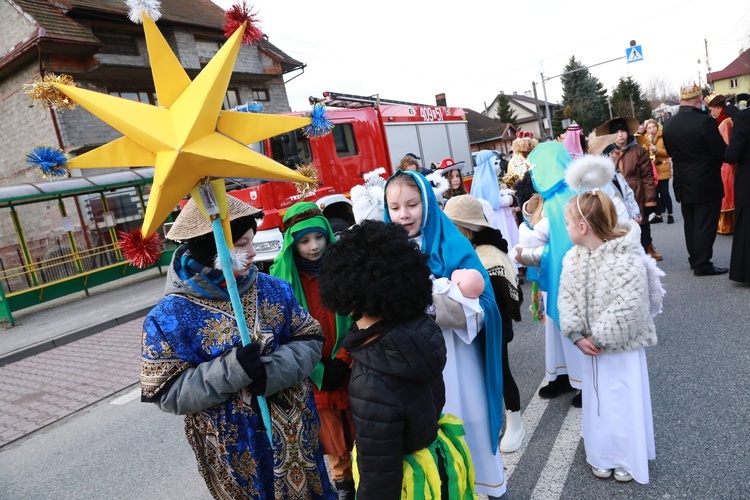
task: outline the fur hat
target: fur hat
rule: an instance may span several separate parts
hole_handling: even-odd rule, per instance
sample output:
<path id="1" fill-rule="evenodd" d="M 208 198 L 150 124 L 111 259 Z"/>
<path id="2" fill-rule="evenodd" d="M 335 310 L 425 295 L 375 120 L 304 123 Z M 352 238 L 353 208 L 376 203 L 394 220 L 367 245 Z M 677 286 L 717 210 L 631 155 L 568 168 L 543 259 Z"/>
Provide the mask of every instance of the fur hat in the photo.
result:
<path id="1" fill-rule="evenodd" d="M 701 96 L 702 93 L 700 88 L 694 83 L 687 85 L 681 87 L 680 95 L 682 100 L 686 100 Z"/>
<path id="2" fill-rule="evenodd" d="M 166 236 L 167 239 L 174 241 L 184 241 L 213 232 L 211 223 L 202 213 L 193 199 L 191 198 L 182 209 Z M 228 217 L 230 221 L 249 216 L 258 217 L 262 216 L 261 210 L 230 195 L 227 195 L 228 207 Z"/>
<path id="3" fill-rule="evenodd" d="M 615 166 L 612 160 L 608 156 L 598 155 L 584 155 L 573 161 L 568 167 L 565 172 L 565 180 L 569 187 L 579 192 L 590 191 L 601 188 L 611 181 L 615 174 Z"/>
<path id="4" fill-rule="evenodd" d="M 479 231 L 485 228 L 493 228 L 486 219 L 481 202 L 476 198 L 470 195 L 458 195 L 449 199 L 445 206 L 444 211 L 445 215 L 456 225 L 475 231 Z"/>
<path id="5" fill-rule="evenodd" d="M 363 175 L 365 182 L 363 185 L 358 185 L 351 188 L 350 193 L 353 205 L 352 208 L 355 221 L 358 224 L 365 220 L 373 220 L 384 221 L 384 205 L 385 203 L 384 188 L 386 180 L 380 176 L 386 172 L 384 168 L 380 167 L 371 172 Z"/>

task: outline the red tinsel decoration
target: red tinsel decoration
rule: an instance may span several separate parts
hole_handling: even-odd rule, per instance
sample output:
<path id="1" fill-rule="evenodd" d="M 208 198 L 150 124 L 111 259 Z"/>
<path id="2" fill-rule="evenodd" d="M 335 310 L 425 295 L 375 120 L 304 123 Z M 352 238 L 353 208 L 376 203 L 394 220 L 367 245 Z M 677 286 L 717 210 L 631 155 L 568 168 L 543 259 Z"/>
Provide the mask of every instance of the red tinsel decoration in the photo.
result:
<path id="1" fill-rule="evenodd" d="M 251 7 L 243 1 L 233 5 L 230 9 L 225 12 L 224 27 L 224 33 L 227 38 L 231 37 L 238 28 L 247 22 L 247 25 L 242 39 L 242 43 L 249 45 L 260 40 L 264 35 L 256 24 L 258 21 L 257 14 L 252 12 Z"/>
<path id="2" fill-rule="evenodd" d="M 157 232 L 144 239 L 140 228 L 134 231 L 129 233 L 121 231 L 118 232 L 119 244 L 124 255 L 135 267 L 142 268 L 150 267 L 158 261 L 162 253 L 162 241 Z"/>

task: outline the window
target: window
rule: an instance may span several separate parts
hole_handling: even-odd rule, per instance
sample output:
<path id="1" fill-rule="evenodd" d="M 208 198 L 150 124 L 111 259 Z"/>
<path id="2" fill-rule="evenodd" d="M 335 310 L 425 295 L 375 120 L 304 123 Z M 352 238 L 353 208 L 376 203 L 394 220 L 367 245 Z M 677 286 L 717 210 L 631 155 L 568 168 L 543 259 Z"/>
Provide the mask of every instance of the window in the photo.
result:
<path id="1" fill-rule="evenodd" d="M 332 134 L 338 156 L 342 158 L 354 156 L 358 154 L 357 147 L 353 131 L 353 128 L 351 124 L 341 124 L 335 126 L 332 131 Z"/>
<path id="2" fill-rule="evenodd" d="M 127 99 L 138 102 L 142 102 L 147 104 L 158 105 L 156 95 L 153 91 L 133 90 L 110 90 L 108 94 L 115 96 Z"/>
<path id="3" fill-rule="evenodd" d="M 737 77 L 735 78 L 730 80 L 730 88 L 736 88 L 739 86 Z"/>
<path id="4" fill-rule="evenodd" d="M 240 104 L 239 93 L 238 89 L 233 89 L 231 88 L 227 90 L 222 107 L 222 109 L 227 110 L 234 108 Z"/>
<path id="5" fill-rule="evenodd" d="M 136 56 L 140 55 L 133 33 L 114 32 L 110 29 L 100 28 L 93 28 L 93 35 L 101 41 L 103 45 L 99 53 L 106 54 L 123 55 Z"/>
<path id="6" fill-rule="evenodd" d="M 252 100 L 255 101 L 264 101 L 266 102 L 270 100 L 268 90 L 266 89 L 252 89 Z"/>

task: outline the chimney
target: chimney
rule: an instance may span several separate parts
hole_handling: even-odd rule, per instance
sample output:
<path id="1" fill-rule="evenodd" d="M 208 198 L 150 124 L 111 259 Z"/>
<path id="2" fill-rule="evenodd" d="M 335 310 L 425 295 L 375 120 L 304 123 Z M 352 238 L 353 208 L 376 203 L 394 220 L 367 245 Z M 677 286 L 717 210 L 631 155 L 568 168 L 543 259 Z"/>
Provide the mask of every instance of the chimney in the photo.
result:
<path id="1" fill-rule="evenodd" d="M 445 93 L 440 93 L 435 96 L 437 106 L 447 106 L 447 103 Z"/>

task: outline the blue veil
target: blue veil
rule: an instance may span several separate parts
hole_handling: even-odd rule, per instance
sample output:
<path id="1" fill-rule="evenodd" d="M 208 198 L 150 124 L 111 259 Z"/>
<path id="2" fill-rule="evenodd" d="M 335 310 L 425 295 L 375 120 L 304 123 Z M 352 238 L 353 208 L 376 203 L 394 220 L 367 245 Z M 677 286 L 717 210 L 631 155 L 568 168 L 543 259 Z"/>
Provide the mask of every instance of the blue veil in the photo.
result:
<path id="1" fill-rule="evenodd" d="M 503 419 L 502 337 L 501 318 L 488 275 L 470 242 L 462 235 L 454 224 L 441 210 L 430 183 L 422 174 L 412 171 L 399 171 L 387 181 L 385 191 L 393 179 L 402 175 L 411 176 L 419 188 L 423 205 L 423 211 L 421 225 L 422 238 L 421 251 L 429 256 L 428 264 L 435 278 L 450 278 L 453 270 L 468 268 L 477 270 L 482 273 L 485 283 L 485 289 L 479 299 L 485 315 L 485 325 L 480 335 L 484 334 L 485 374 L 487 398 L 490 414 L 492 450 L 496 453 Z M 391 222 L 386 203 L 385 212 L 385 222 Z"/>
<path id="2" fill-rule="evenodd" d="M 488 150 L 480 150 L 476 156 L 476 166 L 473 177 L 470 194 L 476 198 L 486 200 L 491 206 L 493 210 L 499 209 L 500 199 L 500 191 L 498 183 L 498 179 L 493 166 L 495 154 Z"/>
<path id="3" fill-rule="evenodd" d="M 547 315 L 553 319 L 559 327 L 559 313 L 557 301 L 563 258 L 567 252 L 573 245 L 567 233 L 564 217 L 566 203 L 576 194 L 566 183 L 564 179 L 565 171 L 572 160 L 570 155 L 562 143 L 555 141 L 547 141 L 540 144 L 533 149 L 527 158 L 532 166 L 531 173 L 532 180 L 535 190 L 539 192 L 544 201 L 543 214 L 549 221 L 550 231 L 549 240 L 543 251 L 540 265 L 539 278 L 539 285 L 540 289 L 547 292 Z"/>

